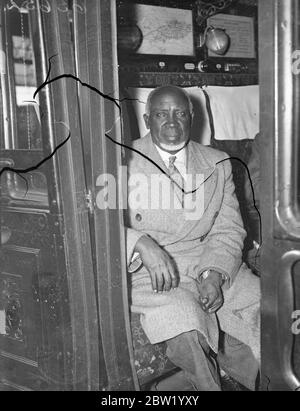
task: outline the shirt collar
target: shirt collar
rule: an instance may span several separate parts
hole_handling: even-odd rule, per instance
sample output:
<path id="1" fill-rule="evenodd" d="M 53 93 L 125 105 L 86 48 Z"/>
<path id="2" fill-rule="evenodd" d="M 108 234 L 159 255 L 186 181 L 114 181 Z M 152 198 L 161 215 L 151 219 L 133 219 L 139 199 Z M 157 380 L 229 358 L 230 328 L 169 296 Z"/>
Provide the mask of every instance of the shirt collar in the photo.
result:
<path id="1" fill-rule="evenodd" d="M 186 166 L 186 162 L 187 152 L 186 146 L 174 155 L 163 150 L 155 144 L 155 146 L 162 159 L 168 168 L 169 162 L 169 158 L 172 156 L 176 156 L 175 164 L 178 163 L 180 163 Z"/>

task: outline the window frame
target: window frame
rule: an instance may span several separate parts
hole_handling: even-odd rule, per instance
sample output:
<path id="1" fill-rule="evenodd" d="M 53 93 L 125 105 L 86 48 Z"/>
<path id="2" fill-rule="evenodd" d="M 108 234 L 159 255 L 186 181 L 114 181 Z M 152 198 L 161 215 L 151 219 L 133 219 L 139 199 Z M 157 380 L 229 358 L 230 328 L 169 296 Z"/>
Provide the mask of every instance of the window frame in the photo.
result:
<path id="1" fill-rule="evenodd" d="M 276 108 L 275 117 L 275 206 L 275 237 L 279 238 L 300 239 L 300 209 L 297 197 L 299 193 L 298 187 L 299 181 L 298 171 L 300 166 L 297 155 L 299 149 L 298 136 L 300 126 L 300 122 L 296 114 L 298 103 L 295 108 L 295 92 L 297 84 L 299 84 L 299 77 L 294 74 L 292 68 L 292 56 L 294 51 L 295 29 L 294 23 L 298 20 L 294 17 L 300 12 L 300 8 L 294 0 L 276 1 L 276 14 L 275 35 L 277 46 L 275 50 L 275 104 Z"/>
<path id="2" fill-rule="evenodd" d="M 48 111 L 44 110 L 47 115 L 40 123 L 41 126 L 40 131 L 42 143 L 40 148 L 17 149 L 18 136 L 17 119 L 17 100 L 14 68 L 13 47 L 13 41 L 10 32 L 7 13 L 11 12 L 7 5 L 1 4 L 1 15 L 0 26 L 2 30 L 1 43 L 3 49 L 6 55 L 6 74 L 1 76 L 1 95 L 4 102 L 3 109 L 3 114 L 4 138 L 1 142 L 1 155 L 0 162 L 3 167 L 7 167 L 19 169 L 26 169 L 40 163 L 44 156 L 44 151 L 45 141 L 49 133 L 48 126 Z M 25 174 L 19 174 L 8 171 L 1 176 L 1 194 L 3 198 L 1 202 L 19 207 L 49 208 L 49 180 L 47 167 L 42 166 L 37 170 L 27 174 L 28 183 L 32 180 L 32 175 L 37 172 L 41 173 L 45 178 L 46 184 L 43 192 L 34 190 L 29 183 L 26 190 L 23 186 L 23 183 L 19 183 L 21 177 L 26 178 Z M 37 84 L 43 80 L 38 78 L 39 70 L 43 63 L 42 58 L 44 43 L 44 37 L 39 34 L 37 45 L 37 38 L 32 31 L 30 38 L 32 42 L 33 52 L 33 59 L 37 80 Z M 30 21 L 28 23 L 31 31 L 32 24 Z M 27 12 L 29 20 L 31 12 Z M 45 124 L 47 128 L 46 132 Z"/>

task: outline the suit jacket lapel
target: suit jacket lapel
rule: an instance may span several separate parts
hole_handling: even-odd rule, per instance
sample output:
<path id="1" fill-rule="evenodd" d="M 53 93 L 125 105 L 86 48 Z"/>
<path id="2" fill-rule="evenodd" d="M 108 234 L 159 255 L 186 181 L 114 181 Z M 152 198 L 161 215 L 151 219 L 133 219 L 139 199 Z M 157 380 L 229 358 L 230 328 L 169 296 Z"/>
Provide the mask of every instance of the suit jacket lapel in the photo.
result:
<path id="1" fill-rule="evenodd" d="M 192 200 L 192 210 L 196 205 L 196 201 L 202 201 L 203 207 L 197 205 L 196 212 L 201 209 L 204 213 L 210 202 L 216 186 L 215 182 L 217 177 L 215 172 L 216 166 L 208 162 L 199 149 L 199 145 L 195 145 L 191 141 L 188 146 L 188 158 L 187 171 L 188 175 L 193 176 L 193 180 L 189 177 L 193 185 L 188 187 L 190 191 L 195 193 L 186 195 L 186 203 Z M 177 232 L 177 239 L 178 241 L 188 237 L 198 224 L 201 224 L 201 220 L 202 216 L 200 215 L 192 219 L 188 218 L 186 213 L 189 213 L 187 206 L 182 219 L 183 223 L 179 225 L 179 229 Z M 196 191 L 203 188 L 203 195 L 197 196 L 200 193 Z M 197 174 L 203 177 L 198 180 L 194 178 Z M 201 179 L 202 181 L 202 187 L 199 186 L 199 180 L 201 186 Z"/>
<path id="2" fill-rule="evenodd" d="M 199 149 L 199 145 L 194 144 L 194 142 L 190 141 L 187 147 L 187 175 L 194 177 L 189 179 L 190 183 L 185 188 L 186 192 L 194 192 L 193 199 L 195 198 L 196 190 L 200 188 L 196 178 L 193 178 L 197 175 L 203 176 L 204 192 L 204 210 L 206 209 L 212 197 L 215 186 L 215 179 L 214 172 L 216 168 L 216 164 L 210 164 Z M 144 153 L 154 162 L 146 161 L 145 164 L 148 175 L 155 174 L 161 174 L 161 169 L 169 176 L 169 172 L 166 166 L 158 152 L 152 140 L 150 133 L 145 137 L 145 148 Z M 170 181 L 173 192 L 174 192 L 174 186 Z M 177 196 L 176 189 L 175 191 Z"/>
<path id="3" fill-rule="evenodd" d="M 208 180 L 215 170 L 215 165 L 210 164 L 205 158 L 199 150 L 196 150 L 193 142 L 189 142 L 188 148 L 187 173 L 190 175 L 203 175 L 204 181 Z M 193 182 L 192 190 L 195 190 L 197 187 L 195 178 Z"/>
<path id="4" fill-rule="evenodd" d="M 210 201 L 213 189 L 215 185 L 213 184 L 214 180 L 213 174 L 215 170 L 216 166 L 208 162 L 199 149 L 199 146 L 195 147 L 193 142 L 190 142 L 188 146 L 188 165 L 187 170 L 189 176 L 194 177 L 190 179 L 192 184 L 189 190 L 194 193 L 192 198 L 194 199 L 196 195 L 196 191 L 200 189 L 201 181 L 204 186 L 204 209 L 206 209 L 208 204 Z M 196 177 L 197 175 L 202 177 L 197 181 Z"/>
<path id="5" fill-rule="evenodd" d="M 146 146 L 145 149 L 145 153 L 152 161 L 153 162 L 147 161 L 147 168 L 151 169 L 151 173 L 154 174 L 161 174 L 162 170 L 167 174 L 168 174 L 168 170 L 164 163 L 155 146 L 152 140 L 150 133 L 145 137 Z"/>
<path id="6" fill-rule="evenodd" d="M 175 189 L 174 184 L 169 176 L 169 171 L 165 164 L 156 148 L 154 143 L 153 142 L 150 134 L 148 134 L 147 139 L 147 144 L 146 151 L 148 156 L 153 162 L 153 163 L 148 161 L 148 163 L 150 167 L 151 168 L 150 173 L 155 174 L 162 174 L 162 170 L 164 171 L 166 179 L 168 179 L 170 183 L 171 189 L 173 193 L 173 195 L 175 194 L 181 204 L 182 200 L 181 192 L 178 191 L 180 190 Z"/>
<path id="7" fill-rule="evenodd" d="M 204 212 L 207 207 L 213 194 L 215 187 L 215 182 L 216 176 L 214 172 L 216 168 L 214 164 L 209 163 L 199 150 L 199 146 L 190 142 L 188 146 L 187 169 L 187 173 L 191 175 L 202 174 L 204 179 Z M 169 238 L 169 244 L 177 242 L 187 237 L 201 221 L 201 216 L 191 221 L 186 219 L 185 214 L 186 210 L 182 209 L 178 210 L 161 210 L 161 212 L 166 213 L 169 220 L 176 224 L 178 228 L 173 238 Z M 150 177 L 154 174 L 161 174 L 162 170 L 168 175 L 168 170 L 155 147 L 150 134 L 144 138 L 143 153 L 153 161 L 150 161 L 145 159 L 140 163 L 144 173 Z M 197 189 L 197 181 L 194 179 L 192 186 L 192 191 Z"/>

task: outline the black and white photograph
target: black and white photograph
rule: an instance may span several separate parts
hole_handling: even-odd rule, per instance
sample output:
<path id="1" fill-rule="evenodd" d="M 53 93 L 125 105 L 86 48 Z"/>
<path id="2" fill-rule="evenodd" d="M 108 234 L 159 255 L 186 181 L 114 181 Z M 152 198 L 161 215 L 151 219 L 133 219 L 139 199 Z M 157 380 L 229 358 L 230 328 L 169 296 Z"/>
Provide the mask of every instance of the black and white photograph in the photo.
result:
<path id="1" fill-rule="evenodd" d="M 289 0 L 0 0 L 0 391 L 65 391 L 96 392 L 94 405 L 133 408 L 141 406 L 201 406 L 201 391 L 232 392 L 300 391 L 300 1 Z"/>

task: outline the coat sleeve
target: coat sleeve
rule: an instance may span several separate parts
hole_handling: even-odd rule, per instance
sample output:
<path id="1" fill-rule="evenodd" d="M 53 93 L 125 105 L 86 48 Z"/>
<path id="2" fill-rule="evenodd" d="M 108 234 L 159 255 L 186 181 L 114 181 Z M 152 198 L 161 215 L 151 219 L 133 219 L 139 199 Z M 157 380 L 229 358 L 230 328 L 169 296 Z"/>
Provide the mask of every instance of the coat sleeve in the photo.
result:
<path id="1" fill-rule="evenodd" d="M 225 180 L 223 201 L 219 212 L 210 231 L 207 236 L 207 240 L 203 248 L 198 269 L 198 275 L 209 269 L 214 270 L 226 276 L 228 281 L 227 285 L 231 286 L 242 263 L 242 252 L 246 235 L 241 216 L 238 201 L 235 194 L 235 188 L 232 173 L 232 169 L 230 161 L 225 161 L 218 166 L 223 167 Z"/>
<path id="2" fill-rule="evenodd" d="M 137 242 L 141 237 L 145 235 L 145 233 L 135 230 L 131 228 L 126 228 L 126 233 L 127 253 L 127 266 L 129 266 L 132 258 L 135 246 Z"/>

